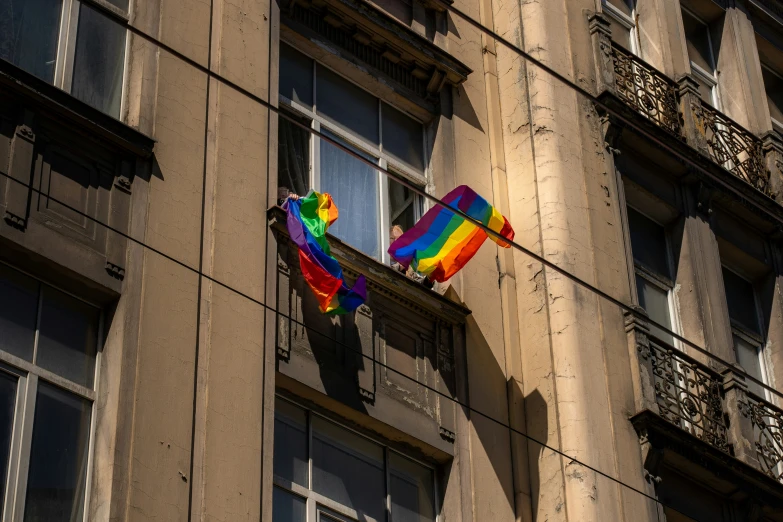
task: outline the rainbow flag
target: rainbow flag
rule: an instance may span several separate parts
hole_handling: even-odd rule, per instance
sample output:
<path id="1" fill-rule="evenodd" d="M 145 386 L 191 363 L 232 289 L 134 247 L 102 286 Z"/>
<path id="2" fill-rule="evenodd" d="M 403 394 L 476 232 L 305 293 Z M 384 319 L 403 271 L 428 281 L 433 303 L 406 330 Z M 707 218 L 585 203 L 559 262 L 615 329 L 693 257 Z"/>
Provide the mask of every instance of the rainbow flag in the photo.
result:
<path id="1" fill-rule="evenodd" d="M 312 190 L 306 197 L 296 200 L 288 199 L 283 206 L 287 213 L 287 227 L 291 240 L 298 246 L 301 270 L 304 278 L 315 295 L 322 313 L 333 315 L 350 313 L 366 301 L 366 285 L 364 276 L 359 275 L 353 287 L 349 289 L 345 283 L 342 270 L 338 262 L 330 253 L 330 247 L 325 236 L 329 227 L 338 217 L 338 210 L 328 193 L 321 194 Z"/>
<path id="2" fill-rule="evenodd" d="M 433 281 L 444 282 L 465 266 L 478 250 L 488 236 L 486 232 L 463 217 L 439 205 L 429 210 L 412 228 L 404 232 L 388 249 L 389 255 L 407 269 L 410 266 Z M 514 239 L 514 231 L 506 218 L 484 199 L 468 187 L 463 185 L 450 192 L 442 201 L 460 210 L 510 241 Z M 510 248 L 510 243 L 491 237 L 501 247 Z"/>

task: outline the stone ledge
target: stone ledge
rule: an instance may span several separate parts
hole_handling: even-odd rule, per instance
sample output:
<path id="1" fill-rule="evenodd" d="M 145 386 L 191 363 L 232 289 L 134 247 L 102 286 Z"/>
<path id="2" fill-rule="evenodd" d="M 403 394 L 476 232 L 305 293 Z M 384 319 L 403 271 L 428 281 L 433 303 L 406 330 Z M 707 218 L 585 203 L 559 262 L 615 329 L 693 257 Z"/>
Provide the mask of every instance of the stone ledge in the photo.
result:
<path id="1" fill-rule="evenodd" d="M 388 266 L 366 255 L 331 235 L 327 235 L 333 255 L 337 258 L 346 274 L 354 278 L 361 274 L 366 278 L 368 291 L 376 291 L 417 313 L 421 313 L 448 325 L 460 325 L 465 323 L 466 317 L 472 313 L 469 309 L 415 282 Z M 285 223 L 286 215 L 282 208 L 275 206 L 268 209 L 267 216 L 272 228 L 287 238 L 288 234 Z"/>
<path id="2" fill-rule="evenodd" d="M 118 148 L 141 158 L 149 158 L 152 154 L 155 140 L 112 117 L 96 109 L 77 99 L 68 93 L 40 79 L 7 61 L 0 58 L 0 94 L 17 97 L 38 110 L 45 111 L 47 117 L 62 122 L 64 126 L 109 142 Z"/>

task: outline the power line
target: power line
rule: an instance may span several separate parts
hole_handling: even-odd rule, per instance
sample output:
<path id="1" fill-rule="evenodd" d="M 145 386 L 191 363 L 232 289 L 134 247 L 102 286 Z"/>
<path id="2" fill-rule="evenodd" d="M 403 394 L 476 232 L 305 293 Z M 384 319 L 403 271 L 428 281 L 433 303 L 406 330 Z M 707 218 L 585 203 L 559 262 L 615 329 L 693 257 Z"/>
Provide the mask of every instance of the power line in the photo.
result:
<path id="1" fill-rule="evenodd" d="M 494 237 L 527 255 L 537 262 L 555 271 L 573 282 L 615 305 L 638 319 L 644 320 L 650 325 L 725 367 L 731 367 L 732 371 L 782 399 L 783 393 L 765 383 L 674 331 L 667 326 L 652 319 L 632 305 L 627 304 L 525 247 L 513 241 L 509 241 L 477 220 L 430 194 L 401 175 L 380 166 L 331 137 L 305 125 L 274 105 L 174 49 L 123 20 L 129 31 L 157 46 L 202 72 L 258 103 L 296 126 L 325 141 L 368 166 L 378 171 L 426 199 L 457 214 Z M 515 46 L 471 18 L 452 7 L 448 7 L 454 12 L 502 43 L 524 58 L 574 89 L 630 127 L 642 134 L 696 169 L 711 176 L 702 166 L 677 151 L 585 90 Z M 728 191 L 737 192 L 722 180 L 718 180 Z M 780 221 L 783 226 L 783 221 L 773 215 L 769 215 Z"/>
<path id="2" fill-rule="evenodd" d="M 240 86 L 192 60 L 183 54 L 122 20 L 123 24 L 129 31 L 146 40 L 219 81 L 225 85 L 237 91 L 277 114 L 342 150 L 412 190 L 423 197 L 460 215 L 493 236 L 499 237 L 495 232 L 456 209 L 427 193 L 400 176 L 377 165 L 370 162 L 342 144 L 308 127 L 302 125 L 270 103 L 251 93 Z M 451 6 L 446 7 L 482 31 L 486 33 L 541 69 L 589 99 L 627 125 L 656 143 L 696 169 L 706 173 L 703 167 L 682 155 L 662 141 L 612 109 L 588 92 L 518 48 L 511 44 L 495 33 Z M 730 366 L 730 364 L 669 329 L 665 326 L 649 319 L 646 315 L 640 313 L 632 307 L 616 299 L 551 262 L 520 245 L 501 238 L 507 243 L 544 265 L 569 279 L 639 318 L 646 320 L 649 324 L 656 327 L 682 342 L 723 365 Z M 89 216 L 84 216 L 129 239 L 190 270 L 194 271 L 204 277 L 255 302 L 252 298 L 210 277 L 178 260 L 115 229 Z M 779 397 L 783 397 L 781 393 L 744 372 L 735 372 L 744 375 L 749 380 L 767 389 Z M 36 189 L 2 172 L 2 174 L 34 191 L 43 194 Z M 722 180 L 718 180 L 726 189 L 736 193 L 733 188 L 725 184 Z M 589 468 L 589 466 L 563 454 L 563 456 L 581 464 Z M 262 303 L 257 303 L 276 313 L 280 313 Z M 58 201 L 48 195 L 42 194 L 53 201 Z M 477 414 L 486 416 L 477 410 Z M 516 432 L 512 427 L 506 426 L 511 430 Z M 525 433 L 517 432 L 526 437 Z M 91 0 L 85 0 L 91 4 Z M 774 214 L 773 218 L 778 219 Z M 611 479 L 620 482 L 616 479 Z"/>
<path id="3" fill-rule="evenodd" d="M 182 261 L 178 260 L 156 248 L 121 231 L 57 199 L 30 185 L 20 181 L 5 173 L 0 173 L 4 176 L 57 204 L 117 234 L 203 278 L 227 290 L 316 334 L 370 361 L 375 365 L 392 372 L 452 402 L 456 405 L 466 409 L 528 440 L 594 472 L 599 475 L 610 480 L 663 506 L 678 512 L 676 508 L 639 489 L 588 464 L 523 432 L 516 429 L 500 420 L 469 405 L 378 360 L 373 356 L 365 354 L 356 348 L 312 327 L 221 281 L 206 274 Z M 194 452 L 191 448 L 191 460 Z"/>

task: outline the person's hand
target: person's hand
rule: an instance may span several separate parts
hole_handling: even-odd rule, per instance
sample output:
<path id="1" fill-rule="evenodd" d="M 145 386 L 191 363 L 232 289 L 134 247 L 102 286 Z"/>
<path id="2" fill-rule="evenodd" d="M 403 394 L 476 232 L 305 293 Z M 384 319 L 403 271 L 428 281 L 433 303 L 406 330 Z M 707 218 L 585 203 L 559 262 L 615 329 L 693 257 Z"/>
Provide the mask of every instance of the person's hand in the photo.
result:
<path id="1" fill-rule="evenodd" d="M 288 198 L 294 201 L 295 201 L 301 198 L 300 197 L 298 194 L 293 193 L 289 193 L 289 194 Z"/>

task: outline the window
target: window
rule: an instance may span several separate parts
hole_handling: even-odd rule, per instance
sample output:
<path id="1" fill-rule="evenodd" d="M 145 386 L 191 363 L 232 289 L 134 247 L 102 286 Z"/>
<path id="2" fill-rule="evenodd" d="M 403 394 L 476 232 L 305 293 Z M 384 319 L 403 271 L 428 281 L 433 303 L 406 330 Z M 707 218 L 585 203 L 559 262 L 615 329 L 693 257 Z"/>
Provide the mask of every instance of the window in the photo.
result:
<path id="1" fill-rule="evenodd" d="M 709 25 L 689 10 L 682 8 L 682 17 L 691 69 L 694 79 L 698 82 L 700 95 L 703 100 L 716 108 L 720 108 L 719 96 L 717 86 L 717 68 L 716 64 L 717 56 Z"/>
<path id="2" fill-rule="evenodd" d="M 82 519 L 88 482 L 89 447 L 92 425 L 96 360 L 98 351 L 100 310 L 5 265 L 0 264 L 0 511 L 0 517 L 9 517 L 12 512 L 22 514 L 25 522 L 74 522 Z"/>
<path id="3" fill-rule="evenodd" d="M 46 81 L 69 92 L 75 97 L 104 112 L 116 117 L 120 115 L 127 32 L 122 24 L 107 16 L 106 10 L 127 19 L 130 0 L 0 0 L 0 57 Z"/>
<path id="4" fill-rule="evenodd" d="M 762 64 L 762 76 L 766 93 L 769 111 L 773 126 L 778 132 L 783 133 L 783 76 L 774 71 L 772 68 Z"/>
<path id="5" fill-rule="evenodd" d="M 378 522 L 428 522 L 436 520 L 434 470 L 392 450 L 278 397 L 276 401 L 275 424 L 273 522 L 340 522 L 355 521 Z"/>
<path id="6" fill-rule="evenodd" d="M 673 283 L 667 234 L 664 227 L 637 211 L 628 207 L 628 218 L 635 269 L 638 303 L 647 313 L 650 319 L 673 331 Z M 673 345 L 673 338 L 659 328 L 650 326 L 651 334 L 661 340 Z"/>
<path id="7" fill-rule="evenodd" d="M 639 44 L 636 26 L 635 0 L 602 0 L 603 6 L 603 12 L 607 17 L 611 27 L 612 39 L 628 50 L 635 54 L 639 54 Z"/>
<path id="8" fill-rule="evenodd" d="M 411 191 L 355 157 L 309 133 L 307 127 L 317 130 L 354 151 L 357 155 L 382 167 L 393 171 L 422 186 L 426 185 L 423 125 L 301 53 L 282 43 L 280 49 L 280 102 L 288 114 L 305 129 L 283 117 L 278 119 L 278 185 L 281 198 L 291 191 L 304 196 L 310 188 L 331 194 L 340 211 L 340 218 L 330 229 L 330 233 L 368 255 L 384 262 L 388 261 L 389 230 L 395 224 L 407 229 L 420 217 L 423 209 L 423 200 Z"/>
<path id="9" fill-rule="evenodd" d="M 725 291 L 731 324 L 734 347 L 737 361 L 747 373 L 762 382 L 767 383 L 763 353 L 764 343 L 762 329 L 759 303 L 757 294 L 752 283 L 728 267 L 724 266 L 722 271 Z M 748 381 L 748 390 L 762 398 L 766 397 L 764 389 L 756 383 Z"/>

